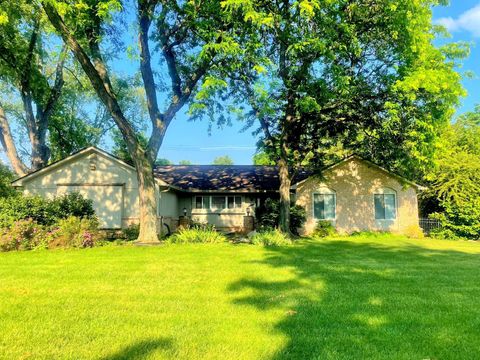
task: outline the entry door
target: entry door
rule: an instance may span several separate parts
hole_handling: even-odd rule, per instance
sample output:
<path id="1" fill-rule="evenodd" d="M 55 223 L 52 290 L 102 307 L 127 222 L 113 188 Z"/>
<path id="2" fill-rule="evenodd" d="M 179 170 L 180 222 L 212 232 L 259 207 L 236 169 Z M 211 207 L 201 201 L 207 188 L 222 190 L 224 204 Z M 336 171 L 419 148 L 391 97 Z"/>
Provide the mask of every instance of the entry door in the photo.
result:
<path id="1" fill-rule="evenodd" d="M 120 229 L 122 224 L 123 200 L 123 185 L 77 185 L 73 186 L 67 185 L 59 185 L 57 189 L 57 194 L 60 195 L 70 192 L 77 192 L 86 198 L 92 200 L 94 209 L 100 223 L 100 228 L 105 229 Z"/>

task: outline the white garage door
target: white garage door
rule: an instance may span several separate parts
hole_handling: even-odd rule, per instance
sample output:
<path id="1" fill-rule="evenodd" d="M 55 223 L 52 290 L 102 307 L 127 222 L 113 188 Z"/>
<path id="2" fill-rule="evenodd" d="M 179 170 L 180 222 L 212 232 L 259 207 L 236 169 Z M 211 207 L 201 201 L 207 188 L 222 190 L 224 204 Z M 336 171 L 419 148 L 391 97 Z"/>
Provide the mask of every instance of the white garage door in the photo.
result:
<path id="1" fill-rule="evenodd" d="M 77 185 L 73 186 L 69 185 L 58 185 L 57 194 L 61 195 L 67 192 L 77 192 L 86 198 L 92 200 L 94 209 L 100 223 L 100 228 L 107 229 L 120 229 L 122 224 L 123 198 L 123 185 Z"/>

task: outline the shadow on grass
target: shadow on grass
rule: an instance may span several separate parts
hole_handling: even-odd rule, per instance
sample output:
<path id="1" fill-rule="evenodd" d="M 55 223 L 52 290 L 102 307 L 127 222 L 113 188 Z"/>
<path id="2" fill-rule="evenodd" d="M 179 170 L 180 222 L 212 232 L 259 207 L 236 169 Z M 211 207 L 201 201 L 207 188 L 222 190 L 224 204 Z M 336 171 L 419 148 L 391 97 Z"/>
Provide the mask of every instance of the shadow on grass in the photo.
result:
<path id="1" fill-rule="evenodd" d="M 480 266 L 480 255 L 452 251 L 434 250 L 412 245 L 390 246 L 386 243 L 372 242 L 359 243 L 348 241 L 337 240 L 333 241 L 306 241 L 291 247 L 270 248 L 262 263 L 271 268 L 274 275 L 276 269 L 291 270 L 292 277 L 278 281 L 264 281 L 258 278 L 244 278 L 232 284 L 228 290 L 237 295 L 234 303 L 253 306 L 262 310 L 275 310 L 283 312 L 282 320 L 274 326 L 276 330 L 287 338 L 287 344 L 276 354 L 275 359 L 437 359 L 456 359 L 477 358 L 480 347 L 480 308 L 477 303 L 480 296 L 480 284 L 478 273 Z"/>
<path id="2" fill-rule="evenodd" d="M 102 360 L 140 360 L 147 359 L 154 351 L 161 350 L 168 351 L 172 349 L 172 341 L 168 339 L 152 339 L 148 340 L 145 340 L 129 345 L 125 347 L 119 351 L 111 355 L 102 358 Z"/>

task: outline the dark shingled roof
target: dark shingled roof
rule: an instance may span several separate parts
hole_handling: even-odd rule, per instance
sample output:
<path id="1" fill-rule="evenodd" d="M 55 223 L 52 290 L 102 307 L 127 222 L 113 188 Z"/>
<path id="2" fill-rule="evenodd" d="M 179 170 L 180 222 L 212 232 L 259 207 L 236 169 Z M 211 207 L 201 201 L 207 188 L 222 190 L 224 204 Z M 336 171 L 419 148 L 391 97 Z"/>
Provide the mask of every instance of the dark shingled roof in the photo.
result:
<path id="1" fill-rule="evenodd" d="M 274 166 L 236 165 L 167 165 L 165 166 L 156 166 L 154 170 L 155 176 L 168 184 L 186 191 L 240 191 L 249 192 L 278 191 L 279 187 L 278 169 Z M 311 172 L 305 171 L 299 171 L 293 183 L 300 181 L 311 175 Z"/>

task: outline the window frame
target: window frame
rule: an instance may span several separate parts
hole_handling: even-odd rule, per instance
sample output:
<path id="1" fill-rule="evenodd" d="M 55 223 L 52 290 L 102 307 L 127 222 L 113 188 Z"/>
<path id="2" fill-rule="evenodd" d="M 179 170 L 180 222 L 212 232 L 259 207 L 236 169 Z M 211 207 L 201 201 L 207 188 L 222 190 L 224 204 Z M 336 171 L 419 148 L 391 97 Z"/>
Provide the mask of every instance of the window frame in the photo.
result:
<path id="1" fill-rule="evenodd" d="M 206 210 L 210 209 L 211 204 L 211 200 L 210 196 L 199 195 L 195 195 L 193 198 L 193 204 L 192 208 L 195 210 Z M 197 207 L 197 198 L 201 198 L 201 204 L 202 204 L 200 208 Z M 204 199 L 207 198 L 208 198 L 208 205 L 209 206 L 205 207 L 205 203 Z"/>
<path id="2" fill-rule="evenodd" d="M 214 212 L 217 211 L 242 211 L 243 209 L 243 205 L 244 201 L 243 196 L 239 195 L 223 195 L 194 195 L 193 198 L 193 206 L 192 206 L 194 210 L 205 210 Z M 224 206 L 226 207 L 220 208 L 213 206 L 213 197 L 219 197 L 217 198 L 224 197 Z M 197 208 L 197 198 L 202 198 L 202 208 Z M 228 203 L 228 198 L 233 198 L 233 208 L 228 207 L 229 201 Z M 208 203 L 206 207 L 205 203 L 205 199 L 208 198 Z M 239 203 L 237 203 L 237 199 L 240 199 Z"/>
<path id="3" fill-rule="evenodd" d="M 328 188 L 325 187 L 312 193 L 312 216 L 315 221 L 336 221 L 337 219 L 337 204 L 336 191 L 332 189 Z M 315 195 L 333 195 L 334 205 L 334 216 L 335 217 L 331 218 L 320 219 L 315 216 Z"/>
<path id="4" fill-rule="evenodd" d="M 390 188 L 380 188 L 382 189 L 378 189 L 374 192 L 372 197 L 373 201 L 373 217 L 375 221 L 396 221 L 398 218 L 398 199 L 397 192 L 394 190 Z M 394 217 L 392 218 L 387 218 L 386 216 L 385 195 L 393 195 L 394 199 Z M 384 214 L 384 218 L 377 218 L 376 205 L 375 201 L 376 197 L 377 196 L 383 196 Z"/>

